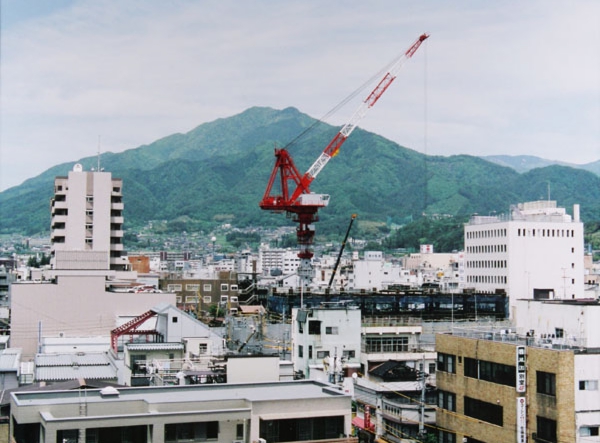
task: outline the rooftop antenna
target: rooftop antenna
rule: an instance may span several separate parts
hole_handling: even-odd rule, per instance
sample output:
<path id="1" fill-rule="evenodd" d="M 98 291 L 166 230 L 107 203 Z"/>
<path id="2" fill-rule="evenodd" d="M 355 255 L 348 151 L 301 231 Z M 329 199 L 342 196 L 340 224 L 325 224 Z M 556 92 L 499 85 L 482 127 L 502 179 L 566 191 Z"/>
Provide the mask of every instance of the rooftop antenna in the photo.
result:
<path id="1" fill-rule="evenodd" d="M 101 141 L 101 137 L 99 134 L 98 139 L 97 157 L 97 171 L 99 172 L 101 171 L 100 166 L 100 149 Z"/>

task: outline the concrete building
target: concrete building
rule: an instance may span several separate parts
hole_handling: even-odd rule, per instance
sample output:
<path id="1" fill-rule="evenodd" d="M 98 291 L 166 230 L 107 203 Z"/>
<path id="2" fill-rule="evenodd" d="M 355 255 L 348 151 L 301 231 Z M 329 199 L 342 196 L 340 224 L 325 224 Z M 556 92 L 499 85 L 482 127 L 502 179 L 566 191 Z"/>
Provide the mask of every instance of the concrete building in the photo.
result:
<path id="1" fill-rule="evenodd" d="M 582 443 L 599 440 L 600 434 L 600 398 L 598 391 L 600 372 L 600 306 L 596 300 L 518 300 L 517 305 L 517 330 L 485 328 L 466 330 L 455 328 L 453 333 L 437 335 L 438 366 L 437 371 L 438 403 L 437 426 L 441 429 L 439 436 L 442 442 L 475 442 L 502 443 L 510 441 L 569 442 Z"/>
<path id="2" fill-rule="evenodd" d="M 91 251 L 102 253 L 94 256 L 82 255 L 75 258 L 72 253 L 66 261 L 73 266 L 69 269 L 90 269 L 90 265 L 97 269 L 127 270 L 129 266 L 123 246 L 123 222 L 122 179 L 113 179 L 111 173 L 98 171 L 83 171 L 81 164 L 76 164 L 66 177 L 56 177 L 54 187 L 54 196 L 51 201 L 51 264 L 54 269 L 65 269 L 65 262 L 61 263 L 61 251 Z"/>
<path id="3" fill-rule="evenodd" d="M 473 216 L 464 229 L 465 259 L 465 287 L 483 291 L 493 292 L 504 289 L 510 298 L 511 317 L 515 314 L 514 310 L 516 299 L 569 299 L 582 298 L 584 293 L 584 257 L 583 224 L 579 217 L 579 206 L 575 204 L 572 216 L 567 214 L 564 208 L 558 208 L 555 201 L 537 201 L 515 205 L 507 216 Z"/>
<path id="4" fill-rule="evenodd" d="M 292 360 L 295 370 L 300 377 L 338 382 L 358 371 L 360 367 L 361 333 L 361 311 L 355 307 L 345 306 L 338 304 L 329 305 L 325 304 L 320 307 L 315 307 L 308 309 L 300 309 L 296 308 L 292 310 Z"/>
<path id="5" fill-rule="evenodd" d="M 45 336 L 61 340 L 69 340 L 77 337 L 110 336 L 110 331 L 116 327 L 118 317 L 135 315 L 148 310 L 161 303 L 176 305 L 175 294 L 169 293 L 124 293 L 107 291 L 106 271 L 69 271 L 51 281 L 39 282 L 17 282 L 12 285 L 11 333 L 10 346 L 22 348 L 23 360 L 31 359 L 38 352 Z"/>
<path id="6" fill-rule="evenodd" d="M 15 443 L 61 443 L 66 441 L 152 443 L 165 443 L 188 441 L 250 442 L 293 441 L 357 442 L 351 438 L 351 397 L 330 384 L 313 381 L 295 381 L 293 382 L 190 385 L 185 386 L 88 389 L 83 396 L 80 391 L 29 392 L 15 392 L 11 394 L 11 437 Z"/>

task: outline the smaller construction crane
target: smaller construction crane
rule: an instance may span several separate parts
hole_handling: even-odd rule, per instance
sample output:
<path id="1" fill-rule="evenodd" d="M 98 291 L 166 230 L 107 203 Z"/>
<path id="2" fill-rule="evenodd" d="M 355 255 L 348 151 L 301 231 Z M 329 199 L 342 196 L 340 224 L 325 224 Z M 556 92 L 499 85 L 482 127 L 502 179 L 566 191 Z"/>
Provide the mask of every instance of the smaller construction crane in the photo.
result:
<path id="1" fill-rule="evenodd" d="M 353 223 L 357 216 L 357 214 L 352 214 L 351 219 L 349 224 L 344 238 L 335 264 L 328 284 L 327 291 L 330 290 L 336 274 L 337 269 L 338 269 L 343 252 L 350 232 Z"/>

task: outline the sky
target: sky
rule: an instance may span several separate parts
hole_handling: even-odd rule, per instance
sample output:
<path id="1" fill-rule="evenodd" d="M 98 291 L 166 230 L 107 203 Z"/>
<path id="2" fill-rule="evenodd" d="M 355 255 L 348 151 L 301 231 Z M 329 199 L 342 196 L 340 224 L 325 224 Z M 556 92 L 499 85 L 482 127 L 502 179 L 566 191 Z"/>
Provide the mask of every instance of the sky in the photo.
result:
<path id="1" fill-rule="evenodd" d="M 321 118 L 407 49 L 423 32 L 430 35 L 375 106 L 362 119 L 358 126 L 426 155 L 528 155 L 579 164 L 600 160 L 600 1 L 514 0 L 483 1 L 407 0 L 308 0 L 286 1 L 258 0 L 0 0 L 0 191 L 13 187 L 53 166 L 106 152 L 122 152 L 176 133 L 186 133 L 201 124 L 236 115 L 255 105 L 282 109 L 292 106 L 315 118 Z M 326 120 L 329 124 L 344 125 L 358 105 L 342 108 Z"/>

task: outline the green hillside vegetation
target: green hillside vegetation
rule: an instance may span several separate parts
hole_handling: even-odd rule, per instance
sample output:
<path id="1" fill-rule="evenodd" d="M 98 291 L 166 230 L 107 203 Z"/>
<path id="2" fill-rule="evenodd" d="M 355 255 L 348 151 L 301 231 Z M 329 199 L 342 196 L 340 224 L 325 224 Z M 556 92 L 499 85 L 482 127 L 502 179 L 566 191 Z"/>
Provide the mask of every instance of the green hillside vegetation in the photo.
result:
<path id="1" fill-rule="evenodd" d="M 322 238 L 338 238 L 346 228 L 350 214 L 358 213 L 360 217 L 352 235 L 372 237 L 389 232 L 392 225 L 403 225 L 424 215 L 441 219 L 445 216 L 467 217 L 472 214 L 507 213 L 511 204 L 547 198 L 550 183 L 551 198 L 570 211 L 574 203 L 580 203 L 583 221 L 600 220 L 600 177 L 587 171 L 561 166 L 550 166 L 519 174 L 513 169 L 470 156 L 426 156 L 358 128 L 313 183 L 311 191 L 331 195 L 330 205 L 321 211 L 316 234 Z M 102 167 L 123 180 L 126 229 L 141 227 L 151 220 L 166 220 L 168 229 L 195 232 L 226 223 L 239 227 L 293 225 L 283 215 L 263 211 L 258 207 L 274 164 L 274 148 L 284 146 L 313 124 L 315 120 L 293 108 L 278 110 L 267 108 L 251 108 L 241 114 L 201 125 L 187 133 L 168 136 L 153 143 L 123 152 L 101 154 Z M 50 221 L 48 200 L 52 197 L 54 176 L 67 174 L 74 162 L 56 166 L 18 186 L 0 193 L 0 233 L 21 233 L 27 235 L 49 231 Z M 339 129 L 325 124 L 320 124 L 288 149 L 301 173 L 308 168 Z M 76 161 L 89 170 L 98 163 L 95 156 Z M 438 249 L 454 248 L 454 240 L 446 239 Z"/>

